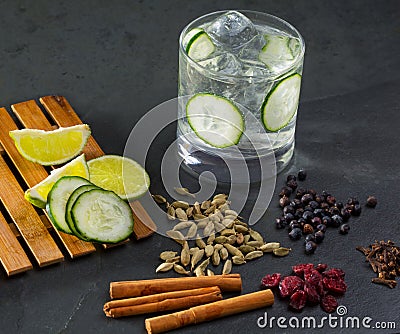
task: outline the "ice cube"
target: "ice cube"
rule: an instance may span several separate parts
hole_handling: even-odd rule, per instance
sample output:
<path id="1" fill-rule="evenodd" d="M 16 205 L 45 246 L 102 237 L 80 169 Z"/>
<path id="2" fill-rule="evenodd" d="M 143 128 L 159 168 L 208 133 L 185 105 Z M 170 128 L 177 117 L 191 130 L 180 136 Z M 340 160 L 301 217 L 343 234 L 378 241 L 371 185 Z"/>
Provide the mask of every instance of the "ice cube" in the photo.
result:
<path id="1" fill-rule="evenodd" d="M 207 69 L 224 74 L 235 75 L 240 74 L 242 69 L 242 65 L 238 59 L 233 54 L 226 52 L 221 53 L 213 54 L 213 57 L 208 58 L 204 60 L 197 62 L 202 66 Z"/>
<path id="2" fill-rule="evenodd" d="M 207 26 L 205 30 L 216 43 L 220 45 L 225 49 L 232 50 L 242 47 L 244 45 L 257 35 L 256 29 L 251 20 L 242 14 L 236 11 L 230 11 L 218 17 Z"/>

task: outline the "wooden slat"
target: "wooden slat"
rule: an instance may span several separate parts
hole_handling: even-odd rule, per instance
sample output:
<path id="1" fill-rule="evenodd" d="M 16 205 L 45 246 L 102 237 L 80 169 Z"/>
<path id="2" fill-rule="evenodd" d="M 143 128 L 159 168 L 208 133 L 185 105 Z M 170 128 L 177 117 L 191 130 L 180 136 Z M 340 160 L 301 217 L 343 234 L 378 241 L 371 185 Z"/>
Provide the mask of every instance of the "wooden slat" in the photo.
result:
<path id="1" fill-rule="evenodd" d="M 8 276 L 9 276 L 29 270 L 33 268 L 33 267 L 19 242 L 10 227 L 3 215 L 2 215 L 0 211 L 0 261 L 5 269 Z"/>
<path id="2" fill-rule="evenodd" d="M 65 97 L 61 96 L 48 96 L 40 98 L 40 101 L 48 113 L 59 126 L 65 127 L 83 123 L 82 122 L 77 115 Z M 142 206 L 137 200 L 130 204 L 136 218 L 134 226 L 134 234 L 137 239 L 146 238 L 156 231 L 156 226 Z M 93 137 L 91 135 L 84 150 L 85 155 L 88 160 L 105 154 Z M 150 228 L 143 223 L 148 218 L 152 223 Z M 137 218 L 142 217 L 143 219 Z"/>
<path id="3" fill-rule="evenodd" d="M 41 103 L 52 118 L 58 126 L 63 127 L 74 126 L 72 125 L 82 124 L 82 122 L 69 103 L 63 96 L 47 96 L 39 99 Z M 83 151 L 87 160 L 88 160 L 104 155 L 104 152 L 99 145 L 91 135 Z"/>
<path id="4" fill-rule="evenodd" d="M 12 140 L 8 135 L 8 131 L 12 130 L 17 128 L 12 119 L 5 109 L 0 111 L 0 115 L 3 121 L 3 122 L 0 132 L 0 140 L 12 160 L 29 187 L 32 187 L 48 176 L 47 171 L 41 165 L 30 162 L 23 158 L 16 149 Z M 28 128 L 34 128 L 46 130 L 52 129 L 51 125 L 43 114 L 41 110 L 34 100 L 24 102 L 12 105 L 12 109 L 24 126 Z M 85 255 L 93 252 L 97 249 L 90 243 L 82 241 L 74 236 L 63 233 L 55 229 L 56 233 L 57 233 L 69 254 L 72 258 Z M 43 218 L 47 220 L 46 225 L 50 224 L 48 218 Z M 4 136 L 4 132 L 7 132 L 7 137 Z"/>
<path id="5" fill-rule="evenodd" d="M 14 175 L 12 174 L 3 158 L 0 156 L 0 199 L 14 222 L 38 263 L 40 267 L 58 262 L 63 261 L 64 257 L 36 212 L 32 205 L 25 200 L 23 192 Z"/>
<path id="6" fill-rule="evenodd" d="M 134 230 L 133 232 L 136 238 L 139 239 L 148 237 L 154 233 L 157 229 L 156 225 L 147 212 L 138 200 L 129 203 L 132 209 L 134 218 Z"/>

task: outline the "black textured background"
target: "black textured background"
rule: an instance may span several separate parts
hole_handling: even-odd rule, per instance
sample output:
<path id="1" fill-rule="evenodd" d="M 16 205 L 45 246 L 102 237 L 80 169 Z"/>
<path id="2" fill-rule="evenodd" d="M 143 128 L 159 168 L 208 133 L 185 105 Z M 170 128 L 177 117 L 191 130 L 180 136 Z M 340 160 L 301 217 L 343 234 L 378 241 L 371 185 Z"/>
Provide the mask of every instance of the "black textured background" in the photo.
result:
<path id="1" fill-rule="evenodd" d="M 326 240 L 313 257 L 304 256 L 300 243 L 290 242 L 285 232 L 274 230 L 273 221 L 280 211 L 274 203 L 257 227 L 270 240 L 279 240 L 295 249 L 287 258 L 264 257 L 237 269 L 243 275 L 244 293 L 257 290 L 262 276 L 277 271 L 288 274 L 292 264 L 305 261 L 322 262 L 343 268 L 347 272 L 348 292 L 339 302 L 347 307 L 349 316 L 370 316 L 374 321 L 395 321 L 398 329 L 389 331 L 359 329 L 354 332 L 398 332 L 400 325 L 400 288 L 392 289 L 371 284 L 369 279 L 375 275 L 364 262 L 363 256 L 354 249 L 357 244 L 367 245 L 377 239 L 391 239 L 400 244 L 398 200 L 399 179 L 400 73 L 400 7 L 398 1 L 221 1 L 211 1 L 0 1 L 0 105 L 7 107 L 13 103 L 51 94 L 65 95 L 82 119 L 91 125 L 94 136 L 106 152 L 121 154 L 130 129 L 149 109 L 166 100 L 176 96 L 178 33 L 191 20 L 210 11 L 231 8 L 249 9 L 267 12 L 284 18 L 298 28 L 306 42 L 306 51 L 301 100 L 298 116 L 295 157 L 286 171 L 278 177 L 277 186 L 282 185 L 284 174 L 305 167 L 309 175 L 306 184 L 320 190 L 327 189 L 344 201 L 350 194 L 364 200 L 368 194 L 375 194 L 380 202 L 375 210 L 365 209 L 360 217 L 351 221 L 351 234 L 341 237 L 333 230 L 328 232 Z M 176 247 L 174 243 L 157 234 L 150 238 L 108 251 L 100 251 L 88 256 L 8 278 L 4 271 L 0 271 L 0 333 L 144 333 L 144 316 L 117 320 L 105 318 L 101 307 L 108 298 L 108 283 L 113 280 L 153 278 L 159 251 Z M 312 331 L 295 329 L 259 329 L 255 323 L 265 310 L 252 312 L 176 331 L 180 333 L 211 333 L 223 331 L 231 333 L 291 332 L 296 333 Z M 270 316 L 293 316 L 287 309 L 287 303 L 277 300 L 274 306 L 266 310 Z M 298 317 L 306 315 L 324 316 L 319 307 L 307 307 Z M 152 178 L 158 179 L 158 167 L 150 161 L 147 167 Z M 323 332 L 348 333 L 349 329 L 330 329 L 326 325 Z M 162 151 L 156 148 L 151 153 L 152 159 L 157 160 Z M 161 185 L 153 183 L 152 192 L 160 191 Z M 165 142 L 174 140 L 172 130 Z"/>

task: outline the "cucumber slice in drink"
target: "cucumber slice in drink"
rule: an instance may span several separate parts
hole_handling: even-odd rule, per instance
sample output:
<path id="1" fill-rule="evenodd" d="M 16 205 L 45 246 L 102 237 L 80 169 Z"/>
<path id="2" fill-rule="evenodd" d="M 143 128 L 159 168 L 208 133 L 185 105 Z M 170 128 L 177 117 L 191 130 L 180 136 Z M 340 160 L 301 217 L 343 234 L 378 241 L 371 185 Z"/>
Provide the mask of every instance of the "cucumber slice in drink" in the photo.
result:
<path id="1" fill-rule="evenodd" d="M 53 223 L 58 230 L 69 234 L 73 234 L 72 230 L 71 230 L 66 221 L 66 206 L 68 199 L 73 191 L 79 187 L 83 185 L 92 185 L 89 181 L 81 177 L 75 176 L 63 176 L 55 183 L 50 192 L 48 196 L 48 200 L 46 208 L 50 218 Z"/>
<path id="2" fill-rule="evenodd" d="M 186 47 L 186 51 L 189 57 L 196 61 L 201 60 L 206 58 L 215 51 L 215 46 L 211 39 L 206 32 L 200 29 L 196 34 L 194 34 L 188 42 Z"/>
<path id="3" fill-rule="evenodd" d="M 193 96 L 188 102 L 186 106 L 186 116 L 189 124 L 198 137 L 211 146 L 218 148 L 223 148 L 231 146 L 238 143 L 244 131 L 244 120 L 240 111 L 233 102 L 224 97 L 219 96 L 207 93 L 200 93 Z"/>
<path id="4" fill-rule="evenodd" d="M 295 73 L 281 80 L 267 95 L 261 108 L 261 119 L 266 129 L 273 132 L 277 131 L 284 127 L 291 121 L 297 110 L 300 91 L 301 79 L 301 75 Z"/>
<path id="5" fill-rule="evenodd" d="M 271 67 L 278 61 L 290 61 L 294 59 L 293 52 L 292 54 L 291 44 L 294 39 L 287 36 L 275 35 L 264 35 L 265 40 L 266 44 L 262 49 L 259 54 L 259 60 L 264 63 L 267 67 Z"/>
<path id="6" fill-rule="evenodd" d="M 80 235 L 75 226 L 72 217 L 71 213 L 72 207 L 78 197 L 83 193 L 90 190 L 96 189 L 100 189 L 100 188 L 92 184 L 88 184 L 90 185 L 83 185 L 74 190 L 69 197 L 66 205 L 65 214 L 65 219 L 69 227 L 74 235 L 81 239 L 86 240 L 82 235 Z"/>
<path id="7" fill-rule="evenodd" d="M 94 189 L 82 193 L 75 201 L 71 210 L 71 214 L 75 227 L 78 232 L 84 239 L 103 243 L 117 243 L 126 239 L 133 231 L 134 222 L 131 208 L 128 203 L 123 200 L 113 192 L 101 189 Z"/>
<path id="8" fill-rule="evenodd" d="M 199 28 L 194 28 L 188 32 L 184 37 L 182 43 L 185 50 L 187 50 L 187 47 L 192 38 L 200 32 L 204 31 L 203 29 Z"/>

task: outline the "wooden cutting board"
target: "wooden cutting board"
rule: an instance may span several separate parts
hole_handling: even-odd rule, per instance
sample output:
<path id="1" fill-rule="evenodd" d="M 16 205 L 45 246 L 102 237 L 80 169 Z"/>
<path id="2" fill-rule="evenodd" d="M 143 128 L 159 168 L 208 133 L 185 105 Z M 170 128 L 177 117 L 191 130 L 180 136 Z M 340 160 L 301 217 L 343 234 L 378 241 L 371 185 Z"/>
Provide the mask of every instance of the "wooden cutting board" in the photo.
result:
<path id="1" fill-rule="evenodd" d="M 81 124 L 82 122 L 66 99 L 62 96 L 46 96 L 39 99 L 40 105 L 34 99 L 11 105 L 11 110 L 20 123 L 14 121 L 9 112 L 4 108 L 0 108 L 0 230 L 0 261 L 8 276 L 29 270 L 33 268 L 30 258 L 34 258 L 39 267 L 45 266 L 63 261 L 65 251 L 72 259 L 95 252 L 97 247 L 109 248 L 116 245 L 106 245 L 96 246 L 91 243 L 82 241 L 74 236 L 60 232 L 52 226 L 46 212 L 31 205 L 24 197 L 24 191 L 28 188 L 32 187 L 47 177 L 50 169 L 27 160 L 20 155 L 9 135 L 9 131 L 21 128 L 31 128 L 47 130 Z M 135 220 L 133 234 L 136 239 L 146 238 L 156 231 L 156 226 L 138 200 L 130 203 Z M 104 155 L 103 151 L 91 135 L 83 151 L 87 160 Z"/>

